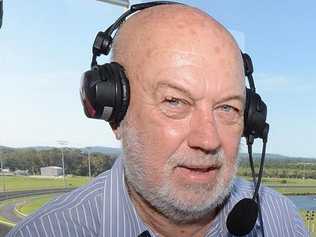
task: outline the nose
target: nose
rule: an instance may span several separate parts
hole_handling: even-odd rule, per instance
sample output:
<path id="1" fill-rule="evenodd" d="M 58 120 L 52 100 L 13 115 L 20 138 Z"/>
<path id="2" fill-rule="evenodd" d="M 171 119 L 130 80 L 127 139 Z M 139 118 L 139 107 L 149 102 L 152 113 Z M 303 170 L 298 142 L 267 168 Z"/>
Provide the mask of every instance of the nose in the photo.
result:
<path id="1" fill-rule="evenodd" d="M 214 153 L 218 151 L 221 145 L 220 137 L 218 131 L 215 120 L 211 111 L 196 111 L 192 116 L 187 140 L 188 142 L 188 146 L 194 149 L 198 149 L 206 153 Z"/>

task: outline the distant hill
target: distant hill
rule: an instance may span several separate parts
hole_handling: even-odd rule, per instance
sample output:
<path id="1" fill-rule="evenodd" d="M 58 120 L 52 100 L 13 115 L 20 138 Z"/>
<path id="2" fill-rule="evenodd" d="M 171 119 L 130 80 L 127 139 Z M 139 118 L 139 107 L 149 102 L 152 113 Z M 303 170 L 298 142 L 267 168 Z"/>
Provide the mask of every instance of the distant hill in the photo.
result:
<path id="1" fill-rule="evenodd" d="M 266 156 L 266 161 L 273 160 L 277 160 L 281 162 L 285 162 L 288 161 L 292 163 L 293 162 L 310 163 L 316 163 L 316 156 L 315 158 L 311 157 L 312 158 L 300 157 L 294 157 L 281 155 L 279 154 L 267 153 Z M 73 150 L 78 149 L 84 152 L 87 152 L 88 150 L 92 153 L 100 153 L 108 155 L 118 156 L 123 151 L 119 148 L 117 148 L 98 146 L 89 146 L 91 147 L 76 148 L 68 147 L 66 148 L 75 149 Z M 0 146 L 0 151 L 6 150 L 7 151 L 13 151 L 19 149 L 34 149 L 38 151 L 45 150 L 56 149 L 60 149 L 60 147 L 43 146 L 39 146 L 23 147 L 15 148 L 4 146 Z M 241 161 L 248 161 L 248 154 L 246 153 L 240 153 L 239 155 L 241 159 Z M 260 159 L 261 155 L 260 153 L 254 153 L 253 156 L 254 160 L 256 160 Z"/>
<path id="2" fill-rule="evenodd" d="M 316 163 L 316 158 L 297 157 L 293 157 L 276 154 L 271 153 L 267 153 L 265 159 L 266 163 L 270 161 L 278 162 L 282 162 L 282 163 L 286 162 L 293 163 Z M 239 156 L 241 158 L 241 162 L 246 161 L 248 162 L 248 154 L 246 153 L 240 153 Z M 261 159 L 261 153 L 255 153 L 254 152 L 253 157 L 255 161 Z"/>
<path id="3" fill-rule="evenodd" d="M 86 151 L 88 150 L 93 153 L 99 153 L 111 155 L 116 155 L 116 156 L 120 154 L 122 152 L 120 148 L 103 147 L 101 146 L 94 146 L 90 147 L 80 148 L 82 151 Z"/>
<path id="4" fill-rule="evenodd" d="M 67 148 L 74 149 L 74 150 L 78 149 L 84 152 L 87 152 L 88 150 L 92 153 L 100 153 L 108 155 L 112 155 L 116 156 L 120 154 L 121 153 L 121 149 L 120 148 L 116 148 L 99 146 L 95 146 L 80 148 L 76 148 L 64 146 Z M 33 149 L 37 151 L 42 151 L 54 149 L 60 149 L 60 147 L 46 146 L 39 146 L 21 147 L 15 148 L 4 146 L 0 146 L 0 151 L 7 151 L 22 150 L 26 150 Z"/>

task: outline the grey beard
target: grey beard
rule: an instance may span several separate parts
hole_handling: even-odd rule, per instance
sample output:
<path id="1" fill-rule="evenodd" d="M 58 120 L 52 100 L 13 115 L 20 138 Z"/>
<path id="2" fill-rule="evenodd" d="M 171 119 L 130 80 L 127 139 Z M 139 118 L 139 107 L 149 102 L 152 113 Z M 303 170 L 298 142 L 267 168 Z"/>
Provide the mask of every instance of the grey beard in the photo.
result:
<path id="1" fill-rule="evenodd" d="M 227 182 L 221 177 L 217 178 L 215 186 L 213 187 L 203 185 L 201 186 L 194 186 L 186 185 L 184 189 L 195 193 L 199 193 L 203 200 L 199 202 L 181 199 L 167 179 L 163 179 L 162 183 L 157 185 L 149 181 L 146 177 L 150 177 L 152 170 L 145 170 L 142 163 L 145 158 L 143 154 L 144 150 L 144 144 L 140 139 L 141 137 L 134 128 L 128 127 L 124 123 L 122 136 L 123 144 L 123 155 L 125 176 L 128 186 L 131 187 L 157 211 L 175 223 L 192 223 L 211 214 L 216 208 L 224 202 L 225 198 L 229 195 L 235 175 L 237 171 L 237 162 L 234 164 Z M 217 155 L 217 158 L 225 162 L 225 158 L 222 153 Z M 227 161 L 224 166 L 228 167 Z"/>

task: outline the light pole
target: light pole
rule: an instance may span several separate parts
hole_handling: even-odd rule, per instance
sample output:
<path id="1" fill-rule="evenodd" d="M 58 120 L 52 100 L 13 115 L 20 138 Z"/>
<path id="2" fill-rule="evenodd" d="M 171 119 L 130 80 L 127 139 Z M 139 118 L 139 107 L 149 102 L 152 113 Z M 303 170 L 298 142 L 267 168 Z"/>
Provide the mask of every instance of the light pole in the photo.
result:
<path id="1" fill-rule="evenodd" d="M 91 180 L 91 158 L 90 147 L 88 147 L 84 148 L 81 152 L 81 154 L 85 157 L 86 154 L 88 158 L 88 172 L 90 182 Z"/>
<path id="2" fill-rule="evenodd" d="M 3 0 L 0 0 L 0 29 L 2 25 L 3 15 Z"/>
<path id="3" fill-rule="evenodd" d="M 67 188 L 67 183 L 65 177 L 65 169 L 64 160 L 64 156 L 63 147 L 61 147 L 62 161 L 63 178 L 64 184 L 64 188 Z M 62 146 L 64 146 L 68 144 L 68 141 L 62 140 L 58 140 L 57 143 Z"/>
<path id="4" fill-rule="evenodd" d="M 2 176 L 3 188 L 3 192 L 6 192 L 5 175 L 4 177 L 3 166 L 3 159 L 2 154 L 3 154 L 1 151 L 1 172 Z"/>
<path id="5" fill-rule="evenodd" d="M 91 180 L 91 163 L 90 152 L 89 148 L 87 148 L 88 156 L 88 164 L 89 176 L 89 180 Z"/>

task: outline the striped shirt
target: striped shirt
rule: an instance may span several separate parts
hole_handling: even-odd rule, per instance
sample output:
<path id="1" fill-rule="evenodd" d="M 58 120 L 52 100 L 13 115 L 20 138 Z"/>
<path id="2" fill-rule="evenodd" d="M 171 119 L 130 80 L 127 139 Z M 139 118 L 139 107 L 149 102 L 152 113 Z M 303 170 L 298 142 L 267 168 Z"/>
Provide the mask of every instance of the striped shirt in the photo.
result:
<path id="1" fill-rule="evenodd" d="M 20 223 L 8 233 L 7 237 L 121 237 L 136 237 L 147 230 L 154 237 L 158 236 L 147 226 L 139 216 L 129 196 L 125 186 L 122 159 L 118 158 L 111 170 L 105 172 L 89 184 L 64 195 L 46 205 L 34 214 L 28 217 Z M 266 187 L 262 187 L 260 193 L 261 205 L 264 227 L 265 237 L 292 237 L 309 236 L 300 217 L 294 205 L 290 200 L 278 193 Z M 225 223 L 228 213 L 239 200 L 247 197 L 251 198 L 253 191 L 253 185 L 237 177 L 234 183 L 230 197 L 212 223 L 205 237 L 224 237 L 233 236 L 228 233 Z M 262 236 L 259 217 L 254 228 L 246 237 L 251 237 Z"/>

